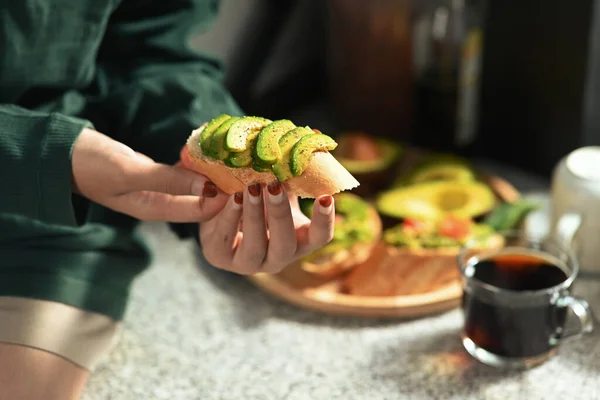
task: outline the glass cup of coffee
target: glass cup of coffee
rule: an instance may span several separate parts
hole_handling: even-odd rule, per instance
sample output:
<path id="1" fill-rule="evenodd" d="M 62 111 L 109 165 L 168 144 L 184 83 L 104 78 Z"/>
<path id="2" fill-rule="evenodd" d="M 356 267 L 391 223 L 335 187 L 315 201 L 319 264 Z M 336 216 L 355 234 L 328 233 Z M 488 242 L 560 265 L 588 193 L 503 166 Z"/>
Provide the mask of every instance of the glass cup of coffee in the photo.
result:
<path id="1" fill-rule="evenodd" d="M 465 320 L 462 336 L 463 346 L 469 354 L 482 363 L 498 367 L 519 368 L 529 368 L 540 364 L 556 354 L 560 343 L 569 338 L 574 338 L 593 331 L 594 319 L 587 302 L 572 295 L 571 291 L 579 270 L 577 260 L 564 241 L 550 238 L 540 239 L 529 237 L 523 232 L 506 232 L 502 234 L 504 242 L 492 250 L 477 250 L 475 243 L 468 243 L 462 248 L 457 260 L 461 271 L 463 290 L 462 308 Z M 579 318 L 579 325 L 573 329 L 565 329 L 569 309 Z"/>

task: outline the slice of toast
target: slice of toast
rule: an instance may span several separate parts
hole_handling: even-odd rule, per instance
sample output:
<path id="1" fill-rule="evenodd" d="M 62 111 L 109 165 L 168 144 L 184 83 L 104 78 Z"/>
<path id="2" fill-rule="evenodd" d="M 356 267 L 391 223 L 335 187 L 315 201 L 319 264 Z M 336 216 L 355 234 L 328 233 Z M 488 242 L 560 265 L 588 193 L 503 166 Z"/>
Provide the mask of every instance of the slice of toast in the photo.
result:
<path id="1" fill-rule="evenodd" d="M 199 144 L 199 137 L 203 127 L 193 131 L 181 153 L 181 158 L 184 166 L 206 176 L 223 191 L 229 194 L 242 191 L 244 187 L 252 183 L 269 184 L 277 179 L 272 172 L 257 172 L 252 167 L 234 168 L 228 167 L 221 161 L 216 160 L 204 155 Z M 302 198 L 314 198 L 324 195 L 331 195 L 360 186 L 358 182 L 329 152 L 314 152 L 309 164 L 302 175 L 287 180 L 283 184 L 287 191 Z"/>

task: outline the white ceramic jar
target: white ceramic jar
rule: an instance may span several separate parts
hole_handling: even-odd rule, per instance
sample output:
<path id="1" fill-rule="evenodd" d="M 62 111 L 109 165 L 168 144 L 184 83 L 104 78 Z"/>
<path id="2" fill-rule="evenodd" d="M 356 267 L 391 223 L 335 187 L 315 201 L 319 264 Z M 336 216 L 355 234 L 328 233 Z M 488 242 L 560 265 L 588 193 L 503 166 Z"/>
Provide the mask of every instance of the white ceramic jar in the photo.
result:
<path id="1" fill-rule="evenodd" d="M 573 240 L 573 250 L 578 258 L 582 272 L 591 272 L 600 273 L 600 146 L 591 146 L 576 149 L 561 160 L 553 172 L 552 181 L 550 210 L 551 226 L 556 226 L 560 217 L 567 213 L 578 213 L 581 217 L 581 224 Z"/>

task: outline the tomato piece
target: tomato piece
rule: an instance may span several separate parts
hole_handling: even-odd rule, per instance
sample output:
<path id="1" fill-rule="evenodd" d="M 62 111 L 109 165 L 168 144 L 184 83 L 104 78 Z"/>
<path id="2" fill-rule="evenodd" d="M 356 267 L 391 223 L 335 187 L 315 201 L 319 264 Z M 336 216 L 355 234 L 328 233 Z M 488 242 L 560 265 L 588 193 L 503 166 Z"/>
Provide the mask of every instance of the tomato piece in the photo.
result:
<path id="1" fill-rule="evenodd" d="M 311 129 L 317 134 L 321 134 L 323 133 L 319 130 L 315 128 Z"/>
<path id="2" fill-rule="evenodd" d="M 427 231 L 430 227 L 428 223 L 424 221 L 412 218 L 408 218 L 403 221 L 402 227 L 402 231 L 406 234 L 413 235 L 418 235 L 423 233 Z"/>
<path id="3" fill-rule="evenodd" d="M 423 225 L 422 221 L 421 221 L 417 219 L 410 218 L 406 218 L 403 222 L 404 227 L 408 227 L 417 229 Z"/>
<path id="4" fill-rule="evenodd" d="M 443 236 L 450 237 L 456 239 L 461 239 L 467 237 L 471 233 L 472 221 L 469 219 L 464 219 L 449 215 L 443 220 L 441 222 L 438 227 L 438 233 Z"/>

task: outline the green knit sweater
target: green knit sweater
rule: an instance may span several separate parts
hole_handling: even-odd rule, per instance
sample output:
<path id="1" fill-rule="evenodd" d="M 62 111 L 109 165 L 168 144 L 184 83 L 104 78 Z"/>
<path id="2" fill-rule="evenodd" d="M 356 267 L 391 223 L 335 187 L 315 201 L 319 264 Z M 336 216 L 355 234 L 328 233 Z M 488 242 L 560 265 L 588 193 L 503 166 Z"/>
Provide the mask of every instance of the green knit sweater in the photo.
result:
<path id="1" fill-rule="evenodd" d="M 71 150 L 83 127 L 90 126 L 161 162 L 173 163 L 191 130 L 220 113 L 242 114 L 221 82 L 222 70 L 218 61 L 193 49 L 189 43 L 193 35 L 209 29 L 218 9 L 218 0 L 0 0 L 0 296 L 21 296 L 61 302 L 121 319 L 123 315 L 131 282 L 149 263 L 148 251 L 134 233 L 137 221 L 71 194 Z"/>

